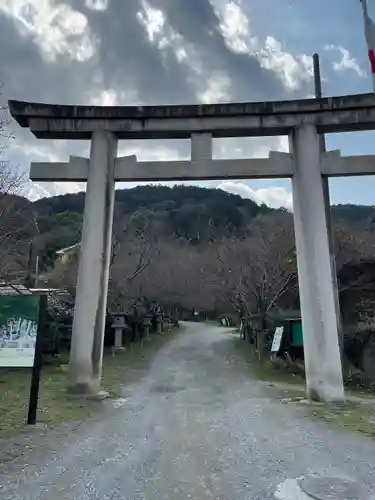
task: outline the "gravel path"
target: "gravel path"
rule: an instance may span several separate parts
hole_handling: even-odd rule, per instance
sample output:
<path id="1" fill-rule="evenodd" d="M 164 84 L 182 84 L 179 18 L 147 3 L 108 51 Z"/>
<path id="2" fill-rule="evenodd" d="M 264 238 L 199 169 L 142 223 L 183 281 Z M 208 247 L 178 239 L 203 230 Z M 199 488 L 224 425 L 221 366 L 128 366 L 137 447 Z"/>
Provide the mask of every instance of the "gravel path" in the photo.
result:
<path id="1" fill-rule="evenodd" d="M 194 499 L 241 500 L 272 499 L 279 484 L 293 478 L 315 473 L 353 478 L 375 491 L 375 442 L 363 436 L 330 429 L 324 423 L 309 420 L 305 407 L 281 404 L 274 391 L 263 383 L 252 379 L 234 347 L 232 337 L 226 330 L 214 326 L 187 324 L 183 333 L 157 353 L 147 376 L 134 386 L 125 389 L 123 401 L 106 412 L 106 418 L 80 427 L 68 435 L 55 437 L 54 450 L 44 454 L 42 448 L 28 456 L 28 465 L 14 463 L 0 473 L 0 499 L 5 500 L 100 500 L 179 500 Z"/>

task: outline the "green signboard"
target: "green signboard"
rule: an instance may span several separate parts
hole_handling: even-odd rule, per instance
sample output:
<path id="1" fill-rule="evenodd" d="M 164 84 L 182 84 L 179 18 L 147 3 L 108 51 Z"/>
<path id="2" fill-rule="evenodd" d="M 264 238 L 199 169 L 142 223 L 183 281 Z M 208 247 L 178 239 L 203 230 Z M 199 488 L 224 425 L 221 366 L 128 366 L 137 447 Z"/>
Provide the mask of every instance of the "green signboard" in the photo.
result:
<path id="1" fill-rule="evenodd" d="M 301 320 L 297 320 L 292 322 L 292 339 L 291 344 L 295 347 L 302 347 L 303 345 L 303 337 L 302 324 Z"/>
<path id="2" fill-rule="evenodd" d="M 30 295 L 0 295 L 0 367 L 32 367 L 34 363 L 35 348 L 38 326 L 40 296 Z"/>

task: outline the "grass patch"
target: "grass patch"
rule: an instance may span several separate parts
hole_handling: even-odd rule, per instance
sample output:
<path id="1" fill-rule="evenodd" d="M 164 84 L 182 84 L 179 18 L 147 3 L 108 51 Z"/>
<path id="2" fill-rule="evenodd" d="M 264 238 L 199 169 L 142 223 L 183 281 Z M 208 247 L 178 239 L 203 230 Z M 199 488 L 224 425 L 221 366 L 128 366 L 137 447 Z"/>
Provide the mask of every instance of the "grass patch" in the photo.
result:
<path id="1" fill-rule="evenodd" d="M 281 399 L 291 399 L 290 403 L 298 404 L 300 399 L 304 397 L 304 393 L 305 379 L 299 372 L 292 374 L 295 367 L 294 363 L 288 367 L 286 363 L 281 360 L 271 361 L 265 353 L 260 361 L 259 356 L 252 345 L 239 338 L 233 339 L 234 345 L 245 361 L 248 367 L 258 379 L 268 382 L 271 387 L 273 382 L 279 391 Z M 316 405 L 312 404 L 308 406 L 310 415 L 314 418 L 324 421 L 336 428 L 347 429 L 365 434 L 375 438 L 375 418 L 374 414 L 375 402 L 375 397 L 373 404 L 367 392 L 355 390 L 347 393 L 348 398 L 354 399 L 342 405 L 332 405 L 320 403 Z"/>
<path id="2" fill-rule="evenodd" d="M 234 339 L 235 348 L 239 351 L 251 370 L 257 378 L 263 381 L 269 382 L 276 381 L 291 384 L 304 384 L 305 382 L 304 378 L 301 373 L 302 369 L 295 363 L 290 364 L 290 365 L 280 358 L 271 361 L 269 353 L 263 353 L 261 359 L 259 359 L 258 351 L 255 350 L 254 345 L 242 340 L 239 337 Z"/>
<path id="3" fill-rule="evenodd" d="M 65 421 L 81 421 L 95 414 L 102 407 L 97 401 L 73 399 L 69 398 L 66 392 L 68 377 L 67 369 L 68 355 L 64 354 L 58 364 L 46 361 L 42 369 L 40 388 L 37 422 L 50 427 Z M 141 343 L 132 344 L 132 350 L 116 352 L 113 357 L 111 349 L 104 352 L 103 366 L 103 377 L 102 386 L 113 397 L 120 395 L 122 386 L 139 380 L 146 372 L 149 364 L 157 350 L 167 343 L 177 331 L 153 336 L 151 341 L 145 341 L 143 349 Z M 31 369 L 0 369 L 0 438 L 27 431 L 26 421 L 31 377 Z"/>
<path id="4" fill-rule="evenodd" d="M 367 435 L 375 438 L 375 420 L 373 414 L 373 407 L 358 403 L 348 402 L 341 406 L 337 406 L 323 405 L 314 407 L 311 411 L 311 415 L 314 417 L 324 421 L 337 428 L 347 428 Z"/>
<path id="5" fill-rule="evenodd" d="M 67 383 L 67 373 L 62 370 L 60 366 L 54 365 L 48 365 L 43 368 L 40 386 L 39 400 L 37 422 L 48 426 L 55 423 L 66 420 L 74 420 L 78 418 L 83 418 L 89 415 L 94 408 L 93 401 L 89 401 L 88 404 L 77 401 L 69 400 L 66 396 L 65 392 Z M 4 369 L 0 371 L 0 437 L 2 437 L 27 430 L 26 423 L 31 376 L 31 369 Z"/>

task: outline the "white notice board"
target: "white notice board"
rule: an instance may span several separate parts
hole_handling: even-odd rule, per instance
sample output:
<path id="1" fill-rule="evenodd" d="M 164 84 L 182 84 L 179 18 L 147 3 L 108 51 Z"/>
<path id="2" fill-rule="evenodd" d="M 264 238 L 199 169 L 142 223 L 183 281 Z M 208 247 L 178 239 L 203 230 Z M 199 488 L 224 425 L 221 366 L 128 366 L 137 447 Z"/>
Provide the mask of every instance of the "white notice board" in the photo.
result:
<path id="1" fill-rule="evenodd" d="M 40 295 L 0 295 L 0 367 L 32 367 L 34 363 L 35 349 L 38 325 L 39 305 Z"/>
<path id="2" fill-rule="evenodd" d="M 275 330 L 273 341 L 272 343 L 271 352 L 278 352 L 281 344 L 284 327 L 282 325 L 281 327 L 277 327 Z"/>

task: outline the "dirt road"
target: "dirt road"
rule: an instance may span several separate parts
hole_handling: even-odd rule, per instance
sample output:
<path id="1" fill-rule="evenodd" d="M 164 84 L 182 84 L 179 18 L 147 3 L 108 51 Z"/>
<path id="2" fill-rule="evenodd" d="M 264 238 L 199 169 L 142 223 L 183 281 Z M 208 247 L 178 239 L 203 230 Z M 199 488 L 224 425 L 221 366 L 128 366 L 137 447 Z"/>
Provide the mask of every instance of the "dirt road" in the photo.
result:
<path id="1" fill-rule="evenodd" d="M 0 498 L 4 500 L 95 500 L 165 500 L 208 500 L 273 499 L 280 483 L 309 474 L 328 474 L 353 478 L 374 491 L 375 479 L 375 442 L 363 436 L 332 429 L 325 424 L 308 418 L 305 407 L 281 404 L 274 391 L 261 382 L 253 380 L 233 344 L 231 336 L 225 329 L 201 324 L 187 324 L 183 333 L 157 353 L 147 376 L 135 385 L 124 390 L 124 399 L 107 411 L 103 420 L 89 423 L 65 436 L 59 436 L 53 452 L 40 450 L 28 456 L 28 464 L 14 463 L 0 474 Z"/>

